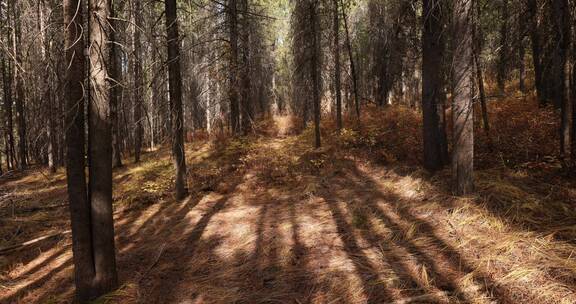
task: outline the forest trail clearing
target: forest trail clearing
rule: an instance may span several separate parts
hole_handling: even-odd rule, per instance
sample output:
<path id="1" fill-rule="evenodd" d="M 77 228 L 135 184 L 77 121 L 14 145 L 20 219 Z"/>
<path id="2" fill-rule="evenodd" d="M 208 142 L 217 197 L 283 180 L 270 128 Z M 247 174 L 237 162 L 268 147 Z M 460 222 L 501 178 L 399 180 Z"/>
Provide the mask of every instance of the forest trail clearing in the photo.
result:
<path id="1" fill-rule="evenodd" d="M 187 153 L 191 196 L 183 202 L 175 202 L 171 197 L 172 172 L 169 151 L 165 149 L 145 154 L 142 164 L 115 170 L 115 214 L 118 266 L 122 288 L 102 299 L 104 303 L 576 303 L 576 245 L 573 241 L 575 216 L 562 222 L 553 220 L 554 214 L 539 215 L 539 208 L 550 203 L 550 193 L 539 193 L 537 188 L 522 188 L 514 177 L 503 172 L 478 173 L 480 195 L 464 200 L 447 195 L 446 172 L 430 179 L 420 170 L 398 164 L 383 165 L 345 149 L 334 149 L 329 142 L 320 150 L 310 149 L 311 131 L 298 136 L 290 135 L 289 118 L 276 119 L 276 132 L 247 139 L 230 139 L 188 144 Z M 0 258 L 0 303 L 69 303 L 73 295 L 71 241 L 69 236 L 63 236 Z M 1 223 L 2 235 L 12 235 L 10 242 L 24 241 L 69 227 L 67 207 L 57 207 L 66 202 L 64 173 L 48 175 L 37 170 L 2 179 Z M 492 197 L 507 205 L 508 213 L 500 213 L 491 202 Z M 507 193 L 514 193 L 529 199 L 519 203 Z M 525 219 L 535 220 L 534 226 L 517 224 Z M 552 223 L 568 230 L 552 232 Z M 570 206 L 570 202 L 560 202 L 553 206 Z M 573 210 L 562 210 L 563 214 L 574 214 Z"/>

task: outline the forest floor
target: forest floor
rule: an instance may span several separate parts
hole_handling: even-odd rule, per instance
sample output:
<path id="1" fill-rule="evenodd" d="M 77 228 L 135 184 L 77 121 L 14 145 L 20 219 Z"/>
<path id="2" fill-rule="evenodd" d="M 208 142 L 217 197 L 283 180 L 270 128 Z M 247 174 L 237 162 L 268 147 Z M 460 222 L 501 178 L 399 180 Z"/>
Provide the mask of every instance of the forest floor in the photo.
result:
<path id="1" fill-rule="evenodd" d="M 363 119 L 362 129 L 346 129 L 339 135 L 325 131 L 323 149 L 313 150 L 311 129 L 295 136 L 290 117 L 277 117 L 258 127 L 259 133 L 246 138 L 198 140 L 187 145 L 189 198 L 181 202 L 172 200 L 172 167 L 168 148 L 146 153 L 141 164 L 129 164 L 114 172 L 114 185 L 117 261 L 121 285 L 117 291 L 104 297 L 98 303 L 483 303 L 576 303 L 576 181 L 563 175 L 554 154 L 554 125 L 542 126 L 553 110 L 539 110 L 527 101 L 516 100 L 491 106 L 494 134 L 489 151 L 482 135 L 478 135 L 477 194 L 466 198 L 453 197 L 449 190 L 450 173 L 448 169 L 433 176 L 418 168 L 420 125 L 417 112 L 403 108 L 373 109 Z M 11 173 L 0 178 L 0 248 L 69 229 L 64 170 L 51 174 L 41 167 L 21 173 Z M 73 298 L 73 285 L 70 234 L 62 234 L 0 257 L 0 303 L 69 303 Z M 325 123 L 325 130 L 333 130 L 332 123 Z"/>

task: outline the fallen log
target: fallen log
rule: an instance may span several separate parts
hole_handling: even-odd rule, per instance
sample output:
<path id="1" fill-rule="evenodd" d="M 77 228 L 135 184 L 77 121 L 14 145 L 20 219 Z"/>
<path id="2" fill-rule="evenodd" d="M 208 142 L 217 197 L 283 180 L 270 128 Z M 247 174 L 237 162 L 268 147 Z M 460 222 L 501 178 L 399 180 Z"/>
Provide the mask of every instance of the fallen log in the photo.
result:
<path id="1" fill-rule="evenodd" d="M 58 236 L 65 235 L 71 233 L 71 230 L 66 230 L 66 231 L 54 233 L 43 236 L 18 244 L 10 246 L 4 248 L 0 248 L 0 256 L 5 255 L 14 251 L 16 251 L 24 248 L 38 243 L 45 240 L 53 238 Z"/>

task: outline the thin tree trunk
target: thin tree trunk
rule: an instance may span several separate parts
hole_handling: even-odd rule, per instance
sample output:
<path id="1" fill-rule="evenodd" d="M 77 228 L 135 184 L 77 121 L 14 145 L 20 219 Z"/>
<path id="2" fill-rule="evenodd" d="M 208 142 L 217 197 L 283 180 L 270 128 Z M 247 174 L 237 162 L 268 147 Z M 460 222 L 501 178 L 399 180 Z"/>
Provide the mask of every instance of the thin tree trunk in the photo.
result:
<path id="1" fill-rule="evenodd" d="M 523 7 L 520 7 L 520 13 L 522 17 L 518 18 L 519 35 L 518 40 L 518 54 L 519 84 L 519 89 L 521 93 L 526 94 L 526 88 L 525 81 L 526 77 L 525 56 L 525 48 L 526 26 L 526 21 L 523 15 L 525 11 L 524 11 Z"/>
<path id="2" fill-rule="evenodd" d="M 230 111 L 230 121 L 231 129 L 233 134 L 238 134 L 240 127 L 239 113 L 240 114 L 238 95 L 238 49 L 238 23 L 237 0 L 229 0 L 228 7 L 228 13 L 230 48 L 229 87 Z"/>
<path id="3" fill-rule="evenodd" d="M 446 93 L 446 84 L 441 89 L 439 97 L 439 104 L 437 108 L 438 116 L 440 120 L 439 124 L 440 126 L 440 142 L 442 159 L 444 164 L 448 165 L 450 162 L 450 156 L 448 146 L 448 142 L 447 127 L 448 129 L 447 115 L 448 105 Z M 442 72 L 443 81 L 446 82 L 447 77 L 443 68 L 441 74 Z"/>
<path id="4" fill-rule="evenodd" d="M 452 170 L 454 181 L 454 190 L 457 195 L 466 195 L 471 193 L 474 189 L 473 167 L 474 159 L 473 105 L 472 100 L 472 59 L 473 50 L 472 35 L 472 0 L 455 0 L 453 14 L 454 12 L 454 34 L 453 38 L 454 48 L 453 67 L 452 75 L 453 79 L 453 103 L 452 107 L 453 123 L 453 145 Z"/>
<path id="5" fill-rule="evenodd" d="M 10 64 L 11 60 L 7 62 L 6 56 L 4 52 L 0 52 L 2 63 L 3 89 L 4 95 L 3 102 L 5 119 L 7 136 L 6 141 L 6 149 L 7 165 L 8 169 L 13 169 L 17 167 L 17 160 L 15 154 L 15 148 L 14 133 L 12 104 L 13 104 L 11 71 Z M 8 26 L 11 20 L 10 5 L 7 5 L 6 16 Z M 13 35 L 8 30 L 6 33 L 6 41 L 10 41 L 13 39 Z M 0 3 L 0 14 L 2 9 L 1 1 Z"/>
<path id="6" fill-rule="evenodd" d="M 249 133 L 252 128 L 253 112 L 253 107 L 251 99 L 251 71 L 250 50 L 251 46 L 250 41 L 250 25 L 248 13 L 249 9 L 249 0 L 242 0 L 242 8 L 244 12 L 242 15 L 242 51 L 243 62 L 242 73 L 242 86 L 241 90 L 242 110 L 242 128 L 245 135 Z"/>
<path id="7" fill-rule="evenodd" d="M 487 137 L 490 148 L 492 147 L 492 143 L 490 135 L 490 128 L 485 92 L 484 79 L 481 62 L 480 56 L 482 49 L 482 42 L 484 38 L 482 34 L 481 27 L 481 5 L 477 0 L 475 4 L 476 10 L 473 27 L 473 61 L 476 71 L 476 77 L 478 88 L 478 95 L 480 101 L 483 126 L 485 133 Z M 505 5 L 507 6 L 507 1 Z"/>
<path id="8" fill-rule="evenodd" d="M 112 127 L 112 133 L 113 167 L 118 168 L 123 166 L 121 156 L 122 147 L 121 146 L 120 133 L 119 110 L 119 104 L 123 90 L 122 85 L 122 70 L 120 67 L 119 47 L 117 39 L 117 27 L 118 23 L 115 19 L 117 16 L 113 15 L 111 21 L 112 26 L 116 29 L 110 32 L 110 41 L 112 42 L 110 46 L 110 62 L 112 63 L 109 68 L 109 73 L 112 84 L 110 90 L 110 112 Z M 112 7 L 113 14 L 115 13 L 114 7 Z M 117 4 L 114 1 L 112 5 Z"/>
<path id="9" fill-rule="evenodd" d="M 321 148 L 320 115 L 321 117 L 320 108 L 321 104 L 320 91 L 320 81 L 319 53 L 320 49 L 319 48 L 318 35 L 319 37 L 317 3 L 310 1 L 310 18 L 312 49 L 311 64 L 310 69 L 313 86 L 313 108 L 315 132 L 315 148 Z"/>
<path id="10" fill-rule="evenodd" d="M 482 69 L 479 60 L 479 56 L 476 54 L 474 54 L 474 62 L 476 69 L 476 73 L 479 93 L 479 97 L 481 106 L 483 123 L 483 127 L 485 131 L 487 136 L 489 136 L 490 130 L 489 120 L 485 93 L 484 80 Z"/>
<path id="11" fill-rule="evenodd" d="M 180 66 L 180 44 L 177 17 L 177 11 L 176 0 L 165 0 L 166 28 L 167 26 L 168 50 L 169 90 L 170 105 L 172 118 L 171 117 L 172 127 L 172 149 L 176 174 L 175 183 L 176 199 L 181 200 L 187 196 L 188 192 L 186 185 L 186 168 L 184 138 L 183 117 L 182 94 L 182 82 Z"/>
<path id="12" fill-rule="evenodd" d="M 20 169 L 23 170 L 27 168 L 27 151 L 26 132 L 27 130 L 25 116 L 25 101 L 24 78 L 23 71 L 18 67 L 22 65 L 22 57 L 20 44 L 21 38 L 21 27 L 19 21 L 19 16 L 18 3 L 13 1 L 12 6 L 12 10 L 14 26 L 14 32 L 13 45 L 16 62 L 13 68 L 14 82 L 16 85 L 16 96 L 15 103 L 16 111 L 17 129 L 19 141 L 18 148 L 18 153 Z"/>
<path id="13" fill-rule="evenodd" d="M 360 122 L 360 104 L 358 86 L 357 81 L 358 83 L 356 69 L 351 43 L 348 24 L 346 11 L 343 0 L 340 0 L 341 2 L 343 18 L 345 30 L 346 38 L 346 42 L 349 59 L 352 78 L 353 89 L 355 101 L 355 111 L 356 117 L 358 122 Z"/>
<path id="14" fill-rule="evenodd" d="M 541 46 L 539 30 L 538 17 L 538 0 L 527 0 L 527 5 L 529 14 L 531 31 L 530 32 L 531 43 L 533 63 L 535 74 L 535 83 L 537 99 L 541 107 L 542 106 L 546 105 L 547 101 L 544 97 L 542 78 L 542 73 Z"/>
<path id="15" fill-rule="evenodd" d="M 497 77 L 498 87 L 500 94 L 504 94 L 506 81 L 507 81 L 508 59 L 508 14 L 508 0 L 501 0 L 501 14 L 500 37 L 500 48 L 498 66 Z"/>
<path id="16" fill-rule="evenodd" d="M 7 65 L 5 60 L 3 56 L 2 61 L 3 87 L 4 93 L 4 115 L 7 137 L 7 148 L 6 146 L 7 154 L 6 152 L 8 167 L 13 170 L 17 165 L 16 161 L 15 152 L 14 128 L 13 123 L 13 113 L 12 106 L 13 102 L 12 95 L 12 84 L 11 79 L 9 75 L 10 74 L 6 67 Z"/>
<path id="17" fill-rule="evenodd" d="M 572 161 L 574 166 L 576 166 L 576 40 L 572 40 L 572 64 L 571 68 L 572 68 L 570 80 L 571 82 L 571 92 L 570 96 L 572 107 L 572 136 L 571 140 L 572 146 Z"/>
<path id="18" fill-rule="evenodd" d="M 144 119 L 142 116 L 142 110 L 144 102 L 144 82 L 142 68 L 142 47 L 140 31 L 144 24 L 141 10 L 141 1 L 133 1 L 134 22 L 135 22 L 133 39 L 134 41 L 134 69 L 133 73 L 134 77 L 134 108 L 135 136 L 134 141 L 135 161 L 137 164 L 140 160 L 143 137 L 143 127 Z"/>
<path id="19" fill-rule="evenodd" d="M 570 141 L 570 122 L 571 112 L 569 92 L 569 85 L 567 81 L 569 78 L 569 69 L 568 52 L 570 45 L 570 16 L 568 2 L 567 0 L 557 0 L 552 2 L 552 6 L 554 21 L 554 37 L 555 47 L 553 59 L 553 88 L 552 92 L 555 105 L 561 108 L 560 150 L 561 158 L 565 165 L 569 159 L 571 142 Z"/>
<path id="20" fill-rule="evenodd" d="M 333 14 L 333 25 L 334 45 L 333 47 L 335 71 L 334 78 L 334 86 L 336 101 L 336 115 L 337 129 L 341 130 L 343 126 L 342 117 L 342 103 L 341 80 L 340 51 L 340 32 L 339 7 L 338 0 L 333 0 L 334 11 Z"/>
<path id="21" fill-rule="evenodd" d="M 56 156 L 57 152 L 56 149 L 55 118 L 54 107 L 52 98 L 49 69 L 46 67 L 43 82 L 43 104 L 45 104 L 48 111 L 47 140 L 47 153 L 49 170 L 53 173 L 56 172 Z M 48 57 L 50 53 L 49 43 L 46 38 L 47 32 L 45 24 L 44 15 L 45 5 L 44 0 L 40 0 L 37 5 L 37 15 L 39 26 L 41 50 L 42 62 L 47 66 L 49 66 L 49 62 Z"/>

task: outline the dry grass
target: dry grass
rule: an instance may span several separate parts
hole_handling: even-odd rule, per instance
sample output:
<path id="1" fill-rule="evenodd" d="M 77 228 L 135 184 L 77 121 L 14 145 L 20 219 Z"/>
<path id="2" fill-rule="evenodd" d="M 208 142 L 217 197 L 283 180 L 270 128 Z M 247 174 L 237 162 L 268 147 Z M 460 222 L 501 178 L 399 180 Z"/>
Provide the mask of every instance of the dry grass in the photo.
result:
<path id="1" fill-rule="evenodd" d="M 478 194 L 468 198 L 451 197 L 449 189 L 449 172 L 445 171 L 432 177 L 418 168 L 420 149 L 420 121 L 417 113 L 407 108 L 366 109 L 362 128 L 348 128 L 339 134 L 332 133 L 332 122 L 324 123 L 324 149 L 310 149 L 313 135 L 310 128 L 294 136 L 294 118 L 281 117 L 259 124 L 257 135 L 236 139 L 221 137 L 213 141 L 198 141 L 187 147 L 191 196 L 184 202 L 173 202 L 171 166 L 168 149 L 146 154 L 141 164 L 128 166 L 115 172 L 116 223 L 119 271 L 122 284 L 119 290 L 102 298 L 101 303 L 576 303 L 576 196 L 574 181 L 560 177 L 546 157 L 553 151 L 539 145 L 522 144 L 528 151 L 521 155 L 508 148 L 509 141 L 525 141 L 529 136 L 526 128 L 535 127 L 537 121 L 518 120 L 522 130 L 500 116 L 505 111 L 526 118 L 535 115 L 550 115 L 549 110 L 536 111 L 513 99 L 509 104 L 491 104 L 495 135 L 499 133 L 500 157 L 506 162 L 488 160 L 488 154 L 480 153 L 481 169 L 477 171 Z M 70 303 L 73 290 L 69 238 L 54 240 L 0 260 L 0 303 Z M 7 198 L 13 201 L 15 214 L 24 222 L 21 233 L 3 241 L 5 245 L 68 226 L 66 209 L 24 211 L 66 200 L 62 172 L 46 179 L 41 173 L 29 172 L 4 181 L 1 187 L 7 195 L 1 202 L 2 232 L 16 231 Z M 546 134 L 533 135 L 543 140 Z"/>

